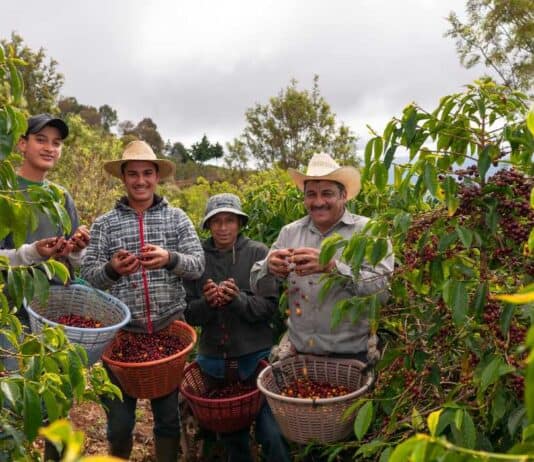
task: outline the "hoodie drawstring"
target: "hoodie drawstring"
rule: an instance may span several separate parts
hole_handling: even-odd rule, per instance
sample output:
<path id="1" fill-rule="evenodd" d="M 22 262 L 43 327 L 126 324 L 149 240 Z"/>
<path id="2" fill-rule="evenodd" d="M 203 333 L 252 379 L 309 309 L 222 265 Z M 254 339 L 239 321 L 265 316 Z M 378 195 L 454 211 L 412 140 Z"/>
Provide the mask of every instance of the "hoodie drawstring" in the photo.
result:
<path id="1" fill-rule="evenodd" d="M 150 312 L 150 301 L 148 285 L 148 280 L 144 266 L 141 267 L 145 303 L 145 307 L 147 323 L 147 329 L 149 334 L 153 334 L 153 329 L 151 317 Z M 138 220 L 139 226 L 140 238 L 141 250 L 145 246 L 144 236 L 143 213 L 138 213 Z"/>

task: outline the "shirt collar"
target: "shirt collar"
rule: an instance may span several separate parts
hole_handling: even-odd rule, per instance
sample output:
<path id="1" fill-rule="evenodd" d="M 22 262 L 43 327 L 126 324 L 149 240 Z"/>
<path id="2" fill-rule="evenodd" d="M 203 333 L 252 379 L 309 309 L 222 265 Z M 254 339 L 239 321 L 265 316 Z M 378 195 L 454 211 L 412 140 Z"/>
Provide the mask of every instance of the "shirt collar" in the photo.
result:
<path id="1" fill-rule="evenodd" d="M 355 225 L 356 221 L 353 215 L 346 209 L 345 209 L 343 214 L 339 220 L 325 233 L 320 232 L 312 221 L 310 216 L 308 214 L 307 221 L 307 226 L 310 231 L 319 234 L 323 235 L 327 235 L 334 231 L 334 230 L 340 226 L 340 224 L 345 225 Z"/>

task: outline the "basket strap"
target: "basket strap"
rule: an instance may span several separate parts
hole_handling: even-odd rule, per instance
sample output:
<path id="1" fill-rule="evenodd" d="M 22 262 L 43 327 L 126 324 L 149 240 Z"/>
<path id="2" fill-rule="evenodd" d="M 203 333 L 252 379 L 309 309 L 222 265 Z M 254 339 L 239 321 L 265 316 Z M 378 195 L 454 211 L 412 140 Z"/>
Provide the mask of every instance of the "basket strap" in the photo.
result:
<path id="1" fill-rule="evenodd" d="M 149 334 L 152 334 L 153 330 L 152 322 L 150 312 L 150 300 L 148 286 L 148 280 L 145 269 L 146 268 L 142 267 L 142 276 L 144 295 L 145 303 L 145 307 L 147 322 L 147 329 Z M 145 246 L 144 236 L 143 213 L 138 213 L 138 219 L 140 236 L 140 240 L 141 248 Z"/>

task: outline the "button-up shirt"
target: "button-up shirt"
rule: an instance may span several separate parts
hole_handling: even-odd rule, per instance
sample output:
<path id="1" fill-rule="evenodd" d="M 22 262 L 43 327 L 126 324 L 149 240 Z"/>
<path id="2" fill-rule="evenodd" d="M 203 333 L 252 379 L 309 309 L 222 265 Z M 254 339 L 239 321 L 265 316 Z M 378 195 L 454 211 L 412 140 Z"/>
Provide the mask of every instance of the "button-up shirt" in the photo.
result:
<path id="1" fill-rule="evenodd" d="M 388 243 L 388 255 L 374 267 L 364 260 L 357 278 L 353 276 L 351 266 L 339 260 L 342 250 L 338 250 L 334 258 L 337 272 L 342 275 L 348 276 L 347 283 L 333 286 L 321 302 L 318 296 L 323 281 L 319 281 L 322 274 L 299 276 L 294 272 L 289 273 L 287 292 L 290 313 L 288 320 L 289 339 L 298 352 L 312 354 L 355 354 L 366 351 L 369 329 L 368 318 L 364 315 L 355 323 L 345 317 L 335 328 L 331 328 L 331 318 L 333 307 L 338 301 L 356 296 L 365 296 L 377 293 L 382 302 L 386 301 L 389 278 L 393 271 L 394 261 L 391 244 Z M 309 215 L 283 227 L 276 241 L 271 248 L 271 252 L 278 249 L 308 247 L 320 248 L 322 241 L 330 235 L 337 233 L 346 239 L 350 239 L 354 233 L 360 233 L 370 219 L 345 211 L 340 220 L 325 233 L 321 233 L 313 223 Z M 268 272 L 267 258 L 254 264 L 251 273 L 251 286 L 254 291 L 258 287 L 258 283 L 262 278 L 275 277 Z"/>

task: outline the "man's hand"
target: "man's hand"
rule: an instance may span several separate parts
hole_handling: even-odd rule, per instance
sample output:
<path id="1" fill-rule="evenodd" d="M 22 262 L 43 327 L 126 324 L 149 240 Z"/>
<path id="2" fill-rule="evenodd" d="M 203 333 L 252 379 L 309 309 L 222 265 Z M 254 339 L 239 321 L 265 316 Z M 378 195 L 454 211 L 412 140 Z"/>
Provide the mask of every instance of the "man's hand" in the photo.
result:
<path id="1" fill-rule="evenodd" d="M 132 274 L 136 272 L 140 266 L 140 262 L 137 256 L 123 249 L 120 249 L 113 255 L 110 262 L 112 267 L 116 272 L 122 276 Z"/>
<path id="2" fill-rule="evenodd" d="M 289 274 L 291 270 L 290 265 L 290 258 L 293 254 L 293 249 L 279 249 L 273 251 L 269 253 L 267 260 L 268 269 L 270 273 L 278 277 L 282 278 L 286 278 Z"/>
<path id="3" fill-rule="evenodd" d="M 304 276 L 316 273 L 330 272 L 335 265 L 335 261 L 333 259 L 325 265 L 320 265 L 319 260 L 320 250 L 315 248 L 305 247 L 294 249 L 290 262 L 295 263 L 295 271 L 298 276 Z"/>
<path id="4" fill-rule="evenodd" d="M 141 248 L 141 252 L 139 257 L 140 263 L 144 268 L 149 269 L 157 269 L 165 267 L 169 263 L 170 259 L 170 255 L 168 251 L 158 246 L 151 244 L 147 244 Z"/>
<path id="5" fill-rule="evenodd" d="M 50 238 L 46 238 L 35 242 L 36 249 L 40 256 L 45 258 L 49 258 L 57 256 L 60 252 L 64 248 L 66 244 L 66 240 L 64 238 L 52 237 Z"/>
<path id="6" fill-rule="evenodd" d="M 238 296 L 240 291 L 233 278 L 229 278 L 219 284 L 219 292 L 221 300 L 221 304 L 225 305 L 229 303 Z"/>
<path id="7" fill-rule="evenodd" d="M 219 307 L 221 304 L 219 292 L 219 287 L 212 279 L 208 279 L 203 287 L 203 293 L 207 303 L 212 307 Z"/>
<path id="8" fill-rule="evenodd" d="M 73 245 L 73 251 L 77 252 L 87 247 L 90 239 L 90 235 L 89 231 L 86 227 L 82 225 L 75 232 L 70 239 Z"/>

